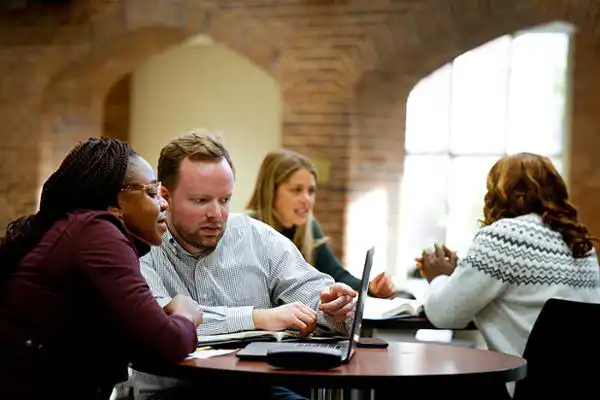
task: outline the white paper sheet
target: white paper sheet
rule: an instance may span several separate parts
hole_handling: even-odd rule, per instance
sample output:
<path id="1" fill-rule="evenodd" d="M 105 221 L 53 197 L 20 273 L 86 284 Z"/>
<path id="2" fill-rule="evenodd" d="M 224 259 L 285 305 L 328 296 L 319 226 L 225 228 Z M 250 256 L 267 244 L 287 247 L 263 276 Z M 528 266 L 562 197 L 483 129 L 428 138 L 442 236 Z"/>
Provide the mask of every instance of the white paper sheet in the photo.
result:
<path id="1" fill-rule="evenodd" d="M 207 358 L 229 354 L 236 351 L 238 349 L 226 349 L 228 350 L 223 349 L 213 350 L 215 349 L 207 350 L 202 349 L 190 354 L 187 358 L 188 359 L 205 359 Z"/>

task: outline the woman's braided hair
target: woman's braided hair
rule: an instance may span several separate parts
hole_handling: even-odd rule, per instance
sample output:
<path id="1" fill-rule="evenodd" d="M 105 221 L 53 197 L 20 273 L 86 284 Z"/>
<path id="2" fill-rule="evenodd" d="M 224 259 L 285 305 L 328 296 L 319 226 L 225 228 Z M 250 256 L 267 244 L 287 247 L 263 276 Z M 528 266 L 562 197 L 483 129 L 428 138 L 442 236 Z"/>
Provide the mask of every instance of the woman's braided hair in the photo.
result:
<path id="1" fill-rule="evenodd" d="M 116 205 L 117 196 L 124 184 L 130 159 L 137 155 L 128 144 L 116 139 L 93 137 L 76 145 L 64 159 L 59 167 L 43 185 L 39 211 L 35 214 L 21 217 L 8 224 L 5 235 L 0 241 L 0 261 L 3 265 L 0 269 L 0 283 L 5 282 L 24 256 L 32 250 L 54 223 L 70 211 L 78 209 L 105 210 L 112 205 Z"/>

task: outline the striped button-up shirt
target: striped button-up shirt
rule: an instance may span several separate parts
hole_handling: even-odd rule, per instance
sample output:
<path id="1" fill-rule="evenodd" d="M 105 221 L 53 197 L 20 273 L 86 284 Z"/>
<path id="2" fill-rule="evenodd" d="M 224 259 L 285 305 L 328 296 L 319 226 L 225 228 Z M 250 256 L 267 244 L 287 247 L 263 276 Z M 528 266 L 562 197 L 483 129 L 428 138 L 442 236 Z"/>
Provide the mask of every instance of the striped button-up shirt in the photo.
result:
<path id="1" fill-rule="evenodd" d="M 215 250 L 209 255 L 199 258 L 193 256 L 181 247 L 168 231 L 164 233 L 162 245 L 154 248 L 141 259 L 141 270 L 158 302 L 164 307 L 176 294 L 185 294 L 199 303 L 204 313 L 204 322 L 198 328 L 198 335 L 220 334 L 254 329 L 252 314 L 253 308 L 272 308 L 280 305 L 299 302 L 318 310 L 320 291 L 335 282 L 329 275 L 321 273 L 305 261 L 302 255 L 291 241 L 269 226 L 244 214 L 231 214 L 224 233 Z M 318 312 L 318 322 L 339 334 L 347 334 L 347 324 L 333 321 L 328 315 Z"/>
<path id="2" fill-rule="evenodd" d="M 164 307 L 176 294 L 185 294 L 198 302 L 204 313 L 204 322 L 198 326 L 198 335 L 220 334 L 254 329 L 252 314 L 253 308 L 270 308 L 299 301 L 317 311 L 320 300 L 320 291 L 334 283 L 333 278 L 320 272 L 305 261 L 302 255 L 291 241 L 271 227 L 244 214 L 231 214 L 223 236 L 212 253 L 203 257 L 195 257 L 181 247 L 168 231 L 163 235 L 162 244 L 140 259 L 142 273 L 151 289 L 156 300 Z M 157 391 L 179 384 L 179 380 L 133 371 L 135 398 L 142 400 Z M 327 315 L 318 311 L 318 322 L 337 334 L 347 334 L 351 318 L 344 323 L 334 321 Z"/>

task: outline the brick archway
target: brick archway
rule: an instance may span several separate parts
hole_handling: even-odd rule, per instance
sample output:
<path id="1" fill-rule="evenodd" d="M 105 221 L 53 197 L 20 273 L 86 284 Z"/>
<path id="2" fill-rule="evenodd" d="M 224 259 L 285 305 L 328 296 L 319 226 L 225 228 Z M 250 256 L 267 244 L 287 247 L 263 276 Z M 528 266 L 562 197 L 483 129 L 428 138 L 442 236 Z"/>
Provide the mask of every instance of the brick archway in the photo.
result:
<path id="1" fill-rule="evenodd" d="M 128 0 L 117 4 L 95 19 L 92 30 L 95 34 L 86 42 L 77 47 L 67 63 L 61 62 L 65 55 L 53 50 L 45 56 L 57 64 L 56 72 L 43 93 L 41 127 L 39 180 L 43 181 L 58 164 L 67 151 L 78 141 L 101 133 L 102 127 L 104 98 L 115 83 L 124 75 L 130 72 L 146 59 L 182 42 L 186 38 L 200 34 L 208 35 L 216 42 L 225 45 L 246 57 L 270 74 L 276 75 L 281 47 L 276 41 L 281 35 L 274 34 L 271 26 L 268 32 L 259 24 L 246 18 L 242 11 L 225 11 L 209 5 L 193 5 L 188 2 L 159 1 L 160 5 L 154 7 L 155 12 L 150 12 L 136 0 Z M 78 32 L 71 30 L 62 33 L 62 42 L 73 41 Z"/>
<path id="2" fill-rule="evenodd" d="M 492 0 L 488 2 L 475 2 L 467 0 L 459 0 L 443 3 L 434 0 L 428 1 L 408 19 L 406 24 L 396 27 L 394 36 L 404 38 L 380 57 L 379 69 L 395 74 L 413 75 L 415 82 L 462 53 L 479 46 L 497 37 L 522 29 L 558 20 L 568 22 L 596 37 L 600 37 L 600 25 L 593 16 L 600 14 L 600 4 L 591 0 L 557 2 L 552 0 Z"/>
<path id="3" fill-rule="evenodd" d="M 376 92 L 381 95 L 403 102 L 406 98 L 397 94 L 402 92 L 406 96 L 418 81 L 457 56 L 502 35 L 538 25 L 558 20 L 570 23 L 600 43 L 600 22 L 594 17 L 600 13 L 600 3 L 592 0 L 582 0 L 574 2 L 558 2 L 551 0 L 493 0 L 486 2 L 475 2 L 468 0 L 457 0 L 445 3 L 434 0 L 428 0 L 414 12 L 407 16 L 406 23 L 390 28 L 397 39 L 394 46 L 383 47 L 384 51 L 378 53 L 378 63 L 357 82 L 359 96 L 373 96 L 369 92 Z M 374 82 L 386 82 L 381 93 L 380 84 L 370 85 Z"/>

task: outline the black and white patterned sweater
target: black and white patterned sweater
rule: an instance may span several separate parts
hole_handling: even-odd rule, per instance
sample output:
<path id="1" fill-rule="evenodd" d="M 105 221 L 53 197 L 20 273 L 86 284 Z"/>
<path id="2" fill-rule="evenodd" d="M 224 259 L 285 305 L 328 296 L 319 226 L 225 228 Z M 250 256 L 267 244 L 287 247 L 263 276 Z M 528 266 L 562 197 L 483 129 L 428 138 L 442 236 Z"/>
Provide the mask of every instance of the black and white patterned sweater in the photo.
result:
<path id="1" fill-rule="evenodd" d="M 460 259 L 454 273 L 450 276 L 439 276 L 432 281 L 424 302 L 424 308 L 427 316 L 436 327 L 449 329 L 463 327 L 473 320 L 484 337 L 489 349 L 521 356 L 529 334 L 546 300 L 553 297 L 578 301 L 600 303 L 600 270 L 595 253 L 585 258 L 575 259 L 560 234 L 549 228 L 536 213 L 514 218 L 502 219 L 478 231 L 465 257 Z"/>

